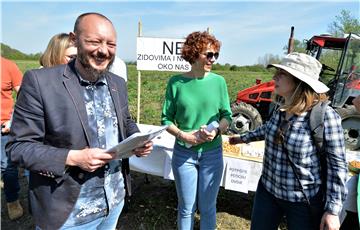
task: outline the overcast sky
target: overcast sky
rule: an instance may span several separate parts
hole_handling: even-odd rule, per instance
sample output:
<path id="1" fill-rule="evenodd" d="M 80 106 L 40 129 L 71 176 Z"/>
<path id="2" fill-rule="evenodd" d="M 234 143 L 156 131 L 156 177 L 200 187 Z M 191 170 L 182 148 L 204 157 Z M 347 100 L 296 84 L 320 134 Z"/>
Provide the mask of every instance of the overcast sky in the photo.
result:
<path id="1" fill-rule="evenodd" d="M 222 64 L 250 65 L 258 63 L 258 58 L 270 53 L 282 55 L 288 40 L 291 26 L 295 26 L 295 38 L 299 40 L 307 39 L 314 35 L 326 33 L 329 25 L 340 13 L 342 9 L 350 11 L 352 16 L 360 19 L 360 5 L 359 1 L 291 1 L 151 1 L 41 1 L 1 1 L 1 42 L 6 44 L 25 53 L 35 53 L 44 51 L 50 38 L 57 33 L 72 31 L 77 15 L 87 12 L 98 12 L 103 14 L 113 21 L 118 35 L 118 42 L 117 55 L 128 62 L 136 59 L 136 39 L 138 31 L 138 23 L 141 19 L 143 36 L 148 37 L 181 38 L 194 31 L 203 31 L 208 28 L 222 43 L 221 53 L 218 62 Z"/>

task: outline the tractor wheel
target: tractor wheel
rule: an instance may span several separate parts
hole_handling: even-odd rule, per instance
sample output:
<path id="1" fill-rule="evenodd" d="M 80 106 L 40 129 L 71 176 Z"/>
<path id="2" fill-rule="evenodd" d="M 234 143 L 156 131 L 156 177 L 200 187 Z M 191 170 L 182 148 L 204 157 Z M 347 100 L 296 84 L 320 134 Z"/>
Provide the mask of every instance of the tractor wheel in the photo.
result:
<path id="1" fill-rule="evenodd" d="M 229 128 L 229 133 L 236 133 L 238 134 L 253 130 L 258 127 L 262 125 L 262 119 L 260 114 L 257 109 L 252 106 L 252 105 L 244 103 L 245 102 L 241 102 L 239 103 L 233 103 L 231 107 L 232 113 L 232 122 Z"/>
<path id="2" fill-rule="evenodd" d="M 338 112 L 342 119 L 342 125 L 344 132 L 344 136 L 346 147 L 350 149 L 351 150 L 355 150 L 360 149 L 360 113 L 356 111 L 355 107 L 353 106 L 346 105 L 346 107 L 341 108 L 337 108 L 336 111 Z"/>

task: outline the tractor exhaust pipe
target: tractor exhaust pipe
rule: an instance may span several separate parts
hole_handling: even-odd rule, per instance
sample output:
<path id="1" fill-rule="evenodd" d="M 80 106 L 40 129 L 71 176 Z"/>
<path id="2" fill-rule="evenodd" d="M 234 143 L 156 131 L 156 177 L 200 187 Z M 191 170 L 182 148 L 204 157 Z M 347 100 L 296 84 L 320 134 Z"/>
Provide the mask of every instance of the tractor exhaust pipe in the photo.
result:
<path id="1" fill-rule="evenodd" d="M 294 47 L 294 37 L 293 39 L 294 33 L 294 26 L 292 26 L 291 29 L 291 31 L 288 43 L 288 48 L 287 52 L 289 55 L 292 51 L 293 53 Z"/>

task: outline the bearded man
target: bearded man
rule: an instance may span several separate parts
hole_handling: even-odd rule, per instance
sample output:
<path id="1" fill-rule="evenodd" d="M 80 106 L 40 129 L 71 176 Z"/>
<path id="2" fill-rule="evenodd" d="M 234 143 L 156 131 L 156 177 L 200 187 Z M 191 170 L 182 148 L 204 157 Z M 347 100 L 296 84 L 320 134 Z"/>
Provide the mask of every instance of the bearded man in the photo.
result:
<path id="1" fill-rule="evenodd" d="M 128 98 L 125 80 L 107 71 L 114 59 L 116 48 L 116 33 L 112 22 L 103 15 L 96 13 L 86 13 L 79 16 L 75 23 L 74 30 L 70 36 L 77 48 L 78 57 L 66 65 L 27 71 L 24 76 L 22 85 L 15 108 L 10 140 L 6 147 L 12 161 L 30 170 L 29 197 L 32 211 L 37 229 L 115 229 L 117 221 L 123 207 L 125 195 L 123 177 L 121 171 L 121 160 L 117 159 L 114 153 L 108 153 L 104 150 L 115 145 L 139 130 L 135 123 L 131 118 L 128 108 Z M 136 156 L 146 156 L 152 151 L 152 142 L 148 142 L 142 147 L 132 150 Z"/>

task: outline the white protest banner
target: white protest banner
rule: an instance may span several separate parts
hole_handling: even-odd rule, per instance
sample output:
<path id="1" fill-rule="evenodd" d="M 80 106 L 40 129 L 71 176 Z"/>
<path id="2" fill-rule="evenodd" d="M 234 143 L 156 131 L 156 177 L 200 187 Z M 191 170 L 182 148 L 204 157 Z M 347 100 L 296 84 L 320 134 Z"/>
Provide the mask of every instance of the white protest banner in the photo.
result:
<path id="1" fill-rule="evenodd" d="M 137 70 L 149 70 L 166 71 L 183 72 L 187 72 L 191 70 L 191 65 L 187 62 L 181 58 L 181 49 L 185 39 L 158 38 L 142 37 L 137 37 Z"/>
<path id="2" fill-rule="evenodd" d="M 225 189 L 227 189 L 241 192 L 246 193 L 248 193 L 248 181 L 250 169 L 249 163 L 247 161 L 241 160 L 236 160 L 232 161 L 228 161 L 226 166 L 225 183 Z"/>

